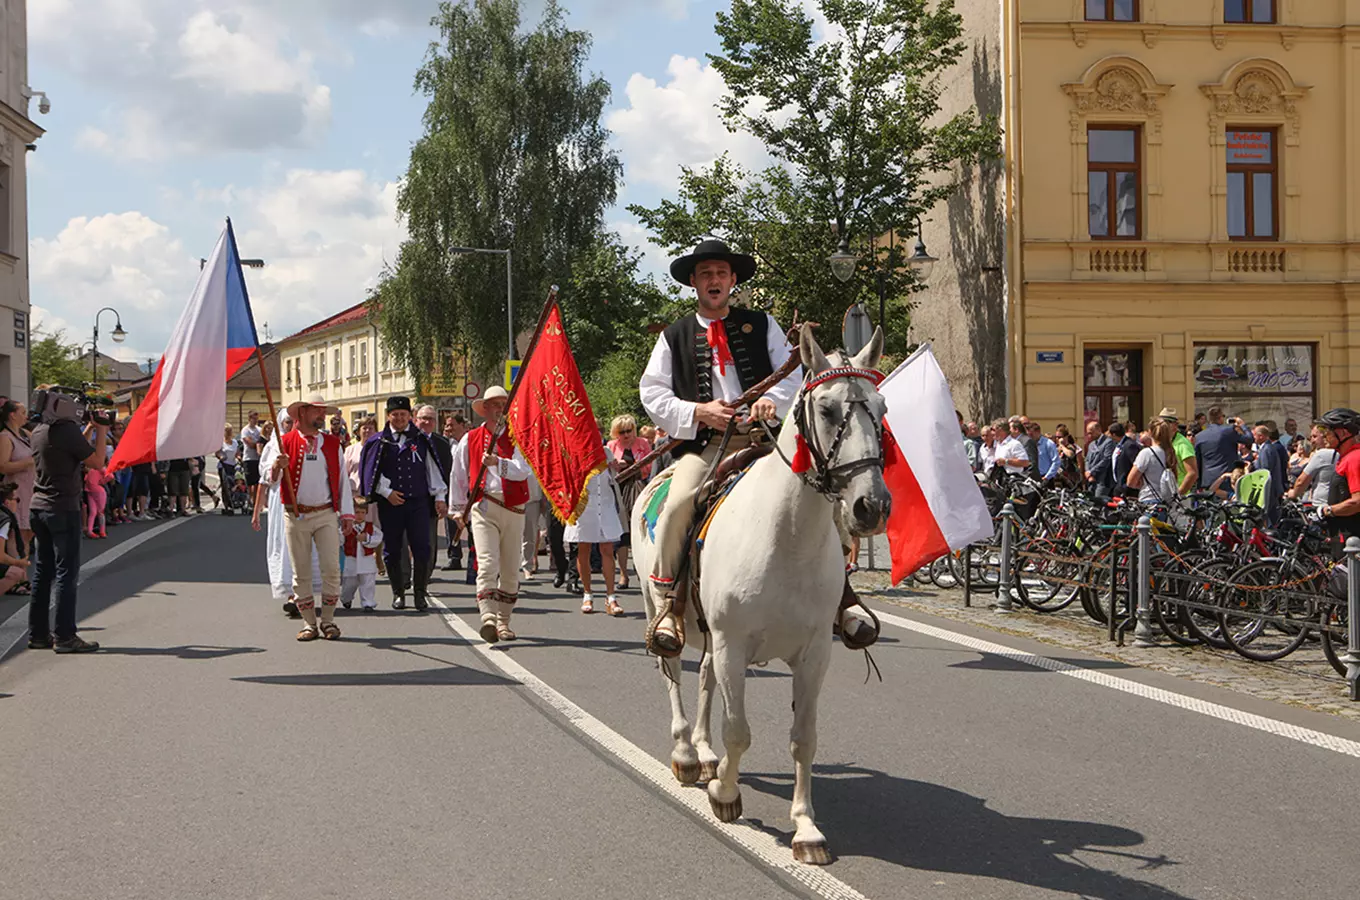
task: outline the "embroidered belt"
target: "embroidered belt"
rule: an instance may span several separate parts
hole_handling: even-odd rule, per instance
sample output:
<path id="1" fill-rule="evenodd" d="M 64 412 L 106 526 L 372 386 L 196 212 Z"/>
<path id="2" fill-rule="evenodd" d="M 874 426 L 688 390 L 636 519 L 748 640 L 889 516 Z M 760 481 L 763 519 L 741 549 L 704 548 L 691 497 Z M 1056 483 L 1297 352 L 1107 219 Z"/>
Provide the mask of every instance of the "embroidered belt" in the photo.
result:
<path id="1" fill-rule="evenodd" d="M 489 494 L 484 493 L 482 498 L 509 511 L 516 513 L 522 514 L 526 511 L 524 506 L 511 506 Z"/>

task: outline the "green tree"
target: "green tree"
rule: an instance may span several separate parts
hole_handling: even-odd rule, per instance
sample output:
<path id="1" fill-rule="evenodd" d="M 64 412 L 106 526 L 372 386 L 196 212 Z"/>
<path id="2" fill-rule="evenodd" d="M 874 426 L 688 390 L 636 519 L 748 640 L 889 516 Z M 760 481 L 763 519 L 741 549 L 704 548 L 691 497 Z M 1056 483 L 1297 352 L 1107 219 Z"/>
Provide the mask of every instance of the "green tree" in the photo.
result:
<path id="1" fill-rule="evenodd" d="M 677 252 L 708 233 L 718 234 L 758 257 L 762 267 L 751 285 L 754 295 L 786 323 L 794 313 L 838 331 L 841 313 L 849 303 L 860 299 L 875 309 L 880 280 L 890 301 L 889 353 L 905 351 L 910 293 L 918 290 L 900 236 L 915 234 L 915 223 L 955 189 L 957 169 L 998 155 L 999 133 L 995 120 L 981 120 L 972 108 L 940 122 L 942 75 L 960 59 L 964 50 L 962 19 L 948 0 L 817 0 L 832 32 L 820 43 L 814 38 L 812 19 L 797 0 L 733 0 L 730 12 L 718 13 L 716 30 L 724 52 L 709 57 L 729 88 L 719 107 L 730 130 L 745 130 L 761 140 L 778 164 L 759 173 L 747 172 L 723 158 L 703 170 L 683 170 L 678 197 L 652 208 L 629 207 L 652 233 L 653 242 Z M 835 281 L 825 260 L 843 240 L 861 259 L 856 277 L 846 286 Z"/>
<path id="2" fill-rule="evenodd" d="M 60 385 L 70 387 L 78 387 L 91 380 L 91 374 L 87 361 L 81 360 L 80 345 L 66 343 L 63 330 L 43 334 L 40 339 L 33 342 L 30 348 L 30 360 L 33 385 Z M 35 338 L 40 333 L 35 331 Z"/>
<path id="3" fill-rule="evenodd" d="M 512 249 L 515 332 L 532 323 L 549 286 L 568 278 L 573 260 L 600 236 L 604 210 L 614 203 L 621 166 L 599 121 L 610 92 L 606 80 L 583 73 L 592 41 L 586 32 L 567 29 L 561 7 L 549 0 L 535 30 L 522 31 L 520 0 L 464 0 L 442 3 L 433 21 L 440 33 L 417 74 L 415 87 L 429 98 L 422 136 L 413 146 L 398 205 L 411 235 L 373 295 L 387 343 L 418 378 L 427 372 L 440 347 L 467 346 L 475 370 L 497 371 L 506 351 L 505 266 L 501 256 L 450 254 L 450 247 Z"/>

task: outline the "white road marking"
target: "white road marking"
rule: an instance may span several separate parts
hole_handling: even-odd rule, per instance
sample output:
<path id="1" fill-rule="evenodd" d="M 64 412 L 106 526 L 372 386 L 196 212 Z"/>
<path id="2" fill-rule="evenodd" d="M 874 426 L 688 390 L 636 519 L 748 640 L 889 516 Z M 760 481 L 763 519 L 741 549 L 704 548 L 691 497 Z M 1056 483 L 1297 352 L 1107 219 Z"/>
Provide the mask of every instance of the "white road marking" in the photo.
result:
<path id="1" fill-rule="evenodd" d="M 650 782 L 655 788 L 686 809 L 699 821 L 739 846 L 751 856 L 828 900 L 869 900 L 865 896 L 819 867 L 803 865 L 793 861 L 791 849 L 783 845 L 772 835 L 741 822 L 729 824 L 718 822 L 712 815 L 706 791 L 702 788 L 684 787 L 677 783 L 668 765 L 655 759 L 543 681 L 508 655 L 494 650 L 482 640 L 477 632 L 436 598 L 430 600 L 454 633 L 468 642 L 471 648 L 511 679 L 517 681 L 564 717 L 570 724 L 612 756 Z"/>
<path id="2" fill-rule="evenodd" d="M 132 550 L 188 520 L 181 518 L 170 520 L 131 538 L 82 563 L 78 584 L 82 584 L 101 569 L 109 565 Z M 27 636 L 29 607 L 26 602 L 0 625 L 0 659 L 4 659 L 19 641 Z"/>
<path id="3" fill-rule="evenodd" d="M 1142 684 L 1138 682 L 994 643 L 885 612 L 877 607 L 874 612 L 882 622 L 940 640 L 966 647 L 981 653 L 1010 659 L 1031 666 L 1171 706 L 1360 759 L 1360 742 L 1295 725 L 1171 691 Z"/>

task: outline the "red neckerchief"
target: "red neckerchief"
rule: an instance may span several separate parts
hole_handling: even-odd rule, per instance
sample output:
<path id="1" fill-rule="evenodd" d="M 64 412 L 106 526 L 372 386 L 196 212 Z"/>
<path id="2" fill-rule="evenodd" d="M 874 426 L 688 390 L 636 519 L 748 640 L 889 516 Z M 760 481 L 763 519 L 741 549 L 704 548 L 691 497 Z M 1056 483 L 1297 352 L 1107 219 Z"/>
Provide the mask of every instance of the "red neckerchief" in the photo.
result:
<path id="1" fill-rule="evenodd" d="M 724 320 L 720 319 L 711 321 L 707 327 L 707 342 L 715 353 L 720 376 L 725 374 L 726 365 L 734 361 L 729 347 L 727 333 Z"/>

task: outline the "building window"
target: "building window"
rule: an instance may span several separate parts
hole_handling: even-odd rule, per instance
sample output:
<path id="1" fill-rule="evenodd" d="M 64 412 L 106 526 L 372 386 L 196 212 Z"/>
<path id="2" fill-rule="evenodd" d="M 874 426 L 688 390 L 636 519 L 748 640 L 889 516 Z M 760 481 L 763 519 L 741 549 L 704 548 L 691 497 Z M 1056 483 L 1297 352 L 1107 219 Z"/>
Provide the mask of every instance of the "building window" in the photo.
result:
<path id="1" fill-rule="evenodd" d="M 349 347 L 348 374 L 349 377 L 355 377 L 357 373 L 357 345 L 352 343 Z"/>
<path id="2" fill-rule="evenodd" d="M 1278 168 L 1274 130 L 1228 130 L 1227 135 L 1227 216 L 1229 238 L 1237 240 L 1274 240 L 1278 234 L 1278 206 L 1276 190 Z"/>
<path id="3" fill-rule="evenodd" d="M 380 365 L 380 371 L 386 371 L 390 369 L 390 353 L 386 344 L 380 341 L 379 343 Z"/>
<path id="4" fill-rule="evenodd" d="M 1310 344 L 1296 345 L 1267 344 L 1205 345 L 1197 344 L 1194 349 L 1194 396 L 1196 412 L 1206 412 L 1210 407 L 1218 406 L 1230 415 L 1241 417 L 1250 424 L 1264 420 L 1274 420 L 1282 430 L 1287 419 L 1295 419 L 1305 430 L 1316 414 L 1315 346 Z"/>
<path id="5" fill-rule="evenodd" d="M 1141 177 L 1140 128 L 1126 126 L 1095 126 L 1088 128 L 1088 196 L 1090 237 L 1098 239 L 1138 239 L 1141 235 L 1139 208 Z"/>
<path id="6" fill-rule="evenodd" d="M 285 360 L 285 385 L 286 389 L 291 389 L 293 384 L 293 360 Z"/>
<path id="7" fill-rule="evenodd" d="M 1114 421 L 1142 424 L 1143 397 L 1142 349 L 1099 349 L 1086 351 L 1084 360 L 1085 382 L 1085 423 L 1097 422 L 1104 431 Z"/>
<path id="8" fill-rule="evenodd" d="M 320 382 L 324 383 L 327 379 L 327 360 L 325 351 L 323 351 L 319 354 L 320 358 Z"/>
<path id="9" fill-rule="evenodd" d="M 1130 22 L 1139 20 L 1138 0 L 1085 0 L 1086 17 L 1087 21 L 1121 21 Z"/>
<path id="10" fill-rule="evenodd" d="M 310 355 L 309 374 L 309 384 L 313 385 L 317 383 L 317 354 L 314 353 Z M 324 359 L 323 361 L 323 371 L 324 369 Z"/>
<path id="11" fill-rule="evenodd" d="M 360 371 L 360 375 L 368 375 L 368 343 L 365 341 L 360 343 L 359 347 Z"/>
<path id="12" fill-rule="evenodd" d="M 1225 0 L 1224 11 L 1224 19 L 1226 23 L 1241 23 L 1264 24 L 1276 23 L 1276 5 L 1275 0 Z M 1088 9 L 1091 4 L 1088 0 Z"/>

